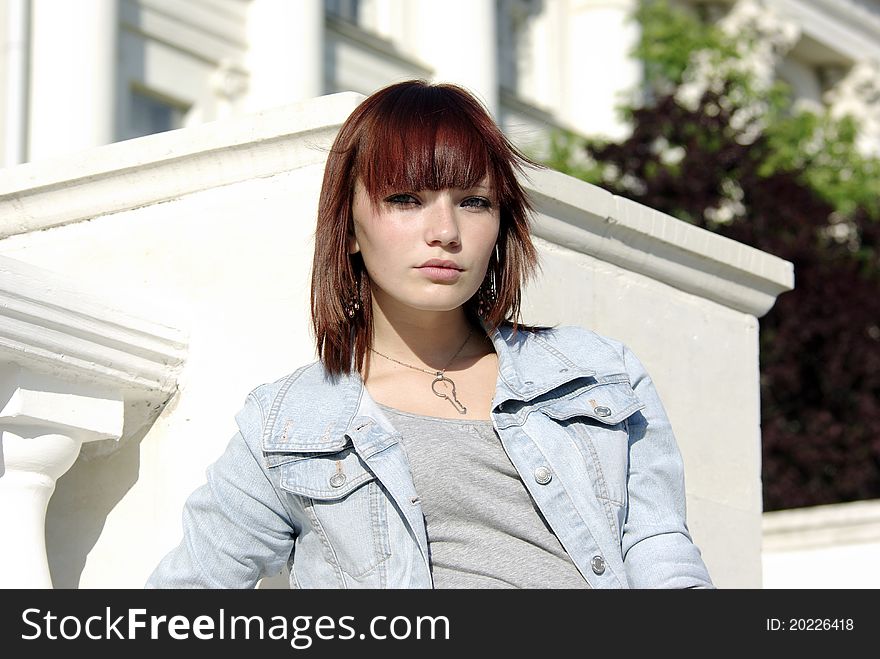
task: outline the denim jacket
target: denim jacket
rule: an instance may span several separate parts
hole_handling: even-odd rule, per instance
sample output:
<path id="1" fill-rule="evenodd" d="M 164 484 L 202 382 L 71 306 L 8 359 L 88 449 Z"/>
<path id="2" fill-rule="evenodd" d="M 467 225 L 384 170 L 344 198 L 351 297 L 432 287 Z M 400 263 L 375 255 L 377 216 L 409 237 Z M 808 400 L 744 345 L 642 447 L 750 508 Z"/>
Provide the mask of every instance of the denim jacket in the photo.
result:
<path id="1" fill-rule="evenodd" d="M 314 362 L 275 382 L 253 389 L 236 418 L 239 428 L 222 456 L 207 470 L 207 482 L 190 496 L 183 511 L 183 541 L 158 564 L 146 587 L 244 588 L 289 566 L 291 588 L 432 588 L 428 543 L 423 514 L 398 433 L 367 392 L 357 372 L 330 382 L 320 362 Z M 651 379 L 640 362 L 625 345 L 576 326 L 530 331 L 503 326 L 489 332 L 500 366 L 490 415 L 503 446 L 538 508 L 585 580 L 594 588 L 671 588 L 714 587 L 686 525 L 683 465 L 671 427 Z"/>

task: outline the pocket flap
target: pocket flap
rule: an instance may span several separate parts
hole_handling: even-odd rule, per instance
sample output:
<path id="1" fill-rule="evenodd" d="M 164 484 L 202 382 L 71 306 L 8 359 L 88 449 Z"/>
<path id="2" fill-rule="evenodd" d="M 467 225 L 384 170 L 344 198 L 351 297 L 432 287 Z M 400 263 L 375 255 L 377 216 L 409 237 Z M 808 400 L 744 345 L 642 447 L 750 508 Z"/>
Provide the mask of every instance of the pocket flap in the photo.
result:
<path id="1" fill-rule="evenodd" d="M 572 396 L 564 398 L 552 400 L 540 408 L 541 412 L 553 419 L 560 421 L 584 415 L 606 425 L 616 425 L 637 411 L 644 408 L 645 404 L 635 395 L 627 378 L 622 379 L 603 382 L 588 387 Z"/>
<path id="2" fill-rule="evenodd" d="M 323 431 L 314 429 L 305 424 L 298 424 L 289 419 L 283 422 L 278 422 L 262 439 L 262 448 L 265 453 L 279 453 L 283 454 L 304 453 L 336 453 L 351 443 L 343 428 L 337 428 L 334 423 L 329 423 Z"/>
<path id="3" fill-rule="evenodd" d="M 359 455 L 351 448 L 333 454 L 321 453 L 295 454 L 286 454 L 289 460 L 279 463 L 281 487 L 285 490 L 306 497 L 323 500 L 335 500 L 343 498 L 366 482 L 374 479 L 374 474 L 368 470 Z"/>

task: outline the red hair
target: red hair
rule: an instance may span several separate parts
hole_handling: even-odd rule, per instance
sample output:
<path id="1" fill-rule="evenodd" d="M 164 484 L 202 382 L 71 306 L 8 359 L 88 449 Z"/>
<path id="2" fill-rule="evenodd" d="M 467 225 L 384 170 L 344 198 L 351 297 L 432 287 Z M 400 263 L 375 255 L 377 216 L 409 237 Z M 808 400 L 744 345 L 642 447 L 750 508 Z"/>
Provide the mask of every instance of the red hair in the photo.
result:
<path id="1" fill-rule="evenodd" d="M 488 174 L 500 207 L 499 259 L 491 258 L 488 269 L 495 272 L 498 300 L 479 317 L 477 294 L 464 305 L 473 322 L 480 318 L 491 329 L 506 321 L 518 326 L 522 286 L 537 268 L 537 254 L 530 237 L 531 204 L 516 175 L 527 166 L 540 167 L 510 143 L 480 103 L 468 91 L 452 84 L 429 84 L 418 79 L 386 86 L 366 98 L 343 123 L 328 156 L 319 201 L 312 272 L 311 316 L 319 356 L 330 376 L 361 369 L 372 340 L 372 317 L 370 281 L 359 253 L 348 255 L 348 237 L 353 231 L 352 204 L 355 179 L 360 179 L 373 204 L 389 189 L 430 190 L 473 187 Z M 352 318 L 347 314 L 347 301 L 360 298 L 362 307 Z"/>

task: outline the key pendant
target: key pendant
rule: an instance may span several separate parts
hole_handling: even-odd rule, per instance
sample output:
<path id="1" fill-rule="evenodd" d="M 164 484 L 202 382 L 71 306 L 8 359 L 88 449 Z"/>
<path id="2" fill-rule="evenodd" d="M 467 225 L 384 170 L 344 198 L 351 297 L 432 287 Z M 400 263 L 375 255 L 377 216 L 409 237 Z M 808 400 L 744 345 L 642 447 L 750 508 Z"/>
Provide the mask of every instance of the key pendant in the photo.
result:
<path id="1" fill-rule="evenodd" d="M 438 372 L 431 385 L 433 393 L 439 397 L 444 398 L 450 401 L 460 414 L 466 414 L 467 410 L 459 401 L 456 396 L 456 390 L 454 382 L 442 373 Z"/>

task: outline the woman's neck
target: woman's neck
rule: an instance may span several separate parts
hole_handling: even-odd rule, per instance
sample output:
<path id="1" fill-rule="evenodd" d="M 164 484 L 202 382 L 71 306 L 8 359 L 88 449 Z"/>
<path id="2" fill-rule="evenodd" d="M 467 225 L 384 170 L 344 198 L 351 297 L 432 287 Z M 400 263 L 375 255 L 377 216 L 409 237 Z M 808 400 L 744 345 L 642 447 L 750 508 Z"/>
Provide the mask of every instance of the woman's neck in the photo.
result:
<path id="1" fill-rule="evenodd" d="M 462 308 L 447 312 L 410 310 L 405 314 L 388 314 L 378 305 L 373 306 L 373 348 L 377 351 L 415 366 L 423 365 L 430 369 L 443 369 L 460 348 L 459 357 L 469 356 L 469 344 L 478 345 L 482 330 L 472 325 Z"/>

